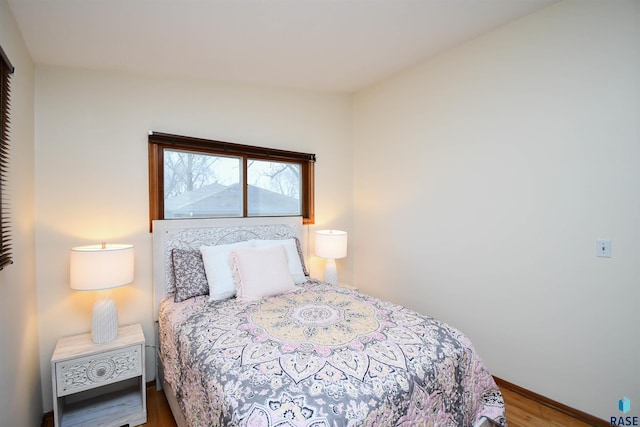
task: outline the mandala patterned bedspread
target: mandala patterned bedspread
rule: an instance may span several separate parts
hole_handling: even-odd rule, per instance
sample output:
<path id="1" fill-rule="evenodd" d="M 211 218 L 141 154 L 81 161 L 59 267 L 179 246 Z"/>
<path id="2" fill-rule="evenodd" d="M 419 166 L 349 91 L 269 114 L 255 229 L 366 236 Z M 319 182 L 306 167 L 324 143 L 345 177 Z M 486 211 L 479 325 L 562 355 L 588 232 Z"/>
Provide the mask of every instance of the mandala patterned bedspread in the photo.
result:
<path id="1" fill-rule="evenodd" d="M 165 368 L 165 380 L 173 387 L 189 426 L 294 426 L 317 427 L 360 426 L 471 426 L 484 416 L 498 425 L 506 425 L 503 401 L 497 386 L 466 337 L 450 326 L 402 307 L 351 290 L 310 281 L 293 292 L 251 303 L 241 303 L 233 299 L 211 303 L 203 296 L 176 303 L 169 296 L 161 303 L 159 317 L 161 354 Z"/>

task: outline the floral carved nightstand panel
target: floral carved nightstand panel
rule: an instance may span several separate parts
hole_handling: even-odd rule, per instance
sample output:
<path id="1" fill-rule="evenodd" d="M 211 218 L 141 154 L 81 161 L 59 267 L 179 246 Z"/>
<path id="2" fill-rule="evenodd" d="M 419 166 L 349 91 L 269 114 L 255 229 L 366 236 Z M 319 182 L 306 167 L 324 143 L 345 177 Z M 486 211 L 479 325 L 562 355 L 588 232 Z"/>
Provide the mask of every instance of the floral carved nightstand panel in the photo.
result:
<path id="1" fill-rule="evenodd" d="M 107 352 L 93 356 L 80 358 L 58 363 L 56 367 L 56 373 L 58 385 L 58 396 L 62 396 L 93 388 L 97 385 L 104 385 L 140 375 L 141 371 L 141 346 L 137 345 L 121 350 Z"/>

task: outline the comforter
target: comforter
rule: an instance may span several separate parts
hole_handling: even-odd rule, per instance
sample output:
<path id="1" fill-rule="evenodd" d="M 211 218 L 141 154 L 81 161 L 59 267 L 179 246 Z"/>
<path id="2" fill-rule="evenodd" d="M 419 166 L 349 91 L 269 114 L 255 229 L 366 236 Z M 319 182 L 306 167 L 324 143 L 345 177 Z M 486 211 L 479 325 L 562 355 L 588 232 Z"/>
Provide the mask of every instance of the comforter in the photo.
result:
<path id="1" fill-rule="evenodd" d="M 163 362 L 165 379 L 174 390 L 189 426 L 294 426 L 317 427 L 362 426 L 472 426 L 484 416 L 497 425 L 506 425 L 503 401 L 498 388 L 467 337 L 447 324 L 397 305 L 347 289 L 312 281 L 292 292 L 250 303 L 240 303 L 235 298 L 210 303 L 205 295 L 175 304 L 170 294 L 163 300 L 159 312 L 160 353 Z"/>

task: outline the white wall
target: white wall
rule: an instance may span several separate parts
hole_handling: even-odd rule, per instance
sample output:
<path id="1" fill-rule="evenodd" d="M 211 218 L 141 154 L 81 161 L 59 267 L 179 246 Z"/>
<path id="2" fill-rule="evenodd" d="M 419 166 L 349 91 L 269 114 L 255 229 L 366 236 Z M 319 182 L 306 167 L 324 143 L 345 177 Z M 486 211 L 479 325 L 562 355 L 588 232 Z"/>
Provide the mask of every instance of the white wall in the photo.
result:
<path id="1" fill-rule="evenodd" d="M 36 71 L 36 141 L 37 267 L 42 383 L 45 410 L 51 410 L 50 358 L 57 339 L 61 336 L 89 331 L 93 295 L 71 290 L 68 284 L 68 250 L 73 246 L 103 241 L 133 243 L 136 247 L 136 278 L 134 284 L 114 290 L 121 324 L 141 322 L 149 345 L 153 343 L 152 306 L 152 250 L 148 219 L 147 135 L 149 130 L 262 146 L 316 153 L 316 223 L 311 230 L 321 227 L 351 228 L 352 192 L 351 164 L 351 101 L 347 95 L 325 94 L 293 90 L 142 77 L 133 75 L 39 66 Z M 149 379 L 153 377 L 153 353 L 150 348 L 147 352 Z M 310 259 L 315 274 L 321 266 L 317 259 Z M 352 273 L 345 268 L 344 274 L 348 279 Z"/>
<path id="2" fill-rule="evenodd" d="M 35 274 L 34 195 L 34 67 L 29 54 L 6 1 L 0 0 L 0 44 L 15 68 L 11 81 L 11 91 L 10 164 L 7 182 L 11 209 L 11 221 L 14 263 L 0 272 L 0 343 L 1 355 L 0 372 L 0 426 L 35 426 L 40 424 L 42 413 L 38 351 L 38 339 Z"/>
<path id="3" fill-rule="evenodd" d="M 633 402 L 640 402 L 640 202 L 640 1 L 564 1 L 442 54 L 358 94 L 354 100 L 355 229 L 353 250 L 356 282 L 362 289 L 443 319 L 467 333 L 494 375 L 604 419 L 617 415 L 617 400 L 626 395 Z M 612 239 L 612 258 L 595 257 L 595 240 L 600 238 Z M 629 415 L 640 414 L 637 404 Z"/>

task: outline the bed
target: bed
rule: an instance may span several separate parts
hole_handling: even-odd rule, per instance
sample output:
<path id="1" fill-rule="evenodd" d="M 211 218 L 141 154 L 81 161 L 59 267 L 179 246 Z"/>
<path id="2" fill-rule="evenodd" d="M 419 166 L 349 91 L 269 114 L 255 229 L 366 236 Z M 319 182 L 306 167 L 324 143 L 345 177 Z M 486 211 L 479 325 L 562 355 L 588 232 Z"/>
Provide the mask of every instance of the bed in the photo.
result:
<path id="1" fill-rule="evenodd" d="M 506 426 L 504 406 L 500 391 L 466 336 L 443 322 L 354 290 L 327 284 L 309 277 L 305 264 L 308 237 L 300 217 L 175 220 L 153 221 L 154 263 L 154 315 L 157 322 L 157 385 L 163 389 L 179 427 L 207 426 L 316 427 L 362 426 Z M 238 292 L 233 297 L 212 286 L 206 291 L 203 276 L 216 283 L 226 283 L 229 272 Z M 222 257 L 229 271 L 214 270 Z"/>

